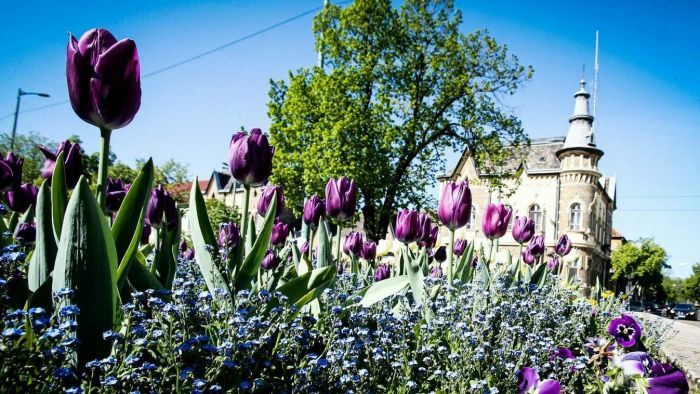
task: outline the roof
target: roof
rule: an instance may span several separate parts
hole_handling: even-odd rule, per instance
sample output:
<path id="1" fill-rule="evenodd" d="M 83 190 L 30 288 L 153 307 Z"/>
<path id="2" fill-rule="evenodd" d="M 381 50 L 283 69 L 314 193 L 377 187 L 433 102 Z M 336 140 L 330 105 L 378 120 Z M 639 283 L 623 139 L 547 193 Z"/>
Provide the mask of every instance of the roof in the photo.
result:
<path id="1" fill-rule="evenodd" d="M 191 190 L 192 186 L 192 182 L 182 182 L 184 183 L 175 184 L 168 187 L 169 191 L 173 193 L 184 192 L 188 192 Z M 199 180 L 199 184 L 200 190 L 206 190 L 209 181 L 207 180 Z"/>
<path id="2" fill-rule="evenodd" d="M 613 227 L 611 231 L 611 237 L 617 239 L 625 239 L 625 237 L 617 230 Z"/>
<path id="3" fill-rule="evenodd" d="M 527 156 L 524 163 L 525 169 L 528 173 L 554 173 L 559 171 L 560 167 L 560 161 L 557 155 L 557 151 L 563 148 L 565 139 L 564 135 L 559 137 L 540 138 L 531 140 Z M 518 170 L 523 163 L 518 157 L 514 157 L 503 165 L 504 172 L 514 172 Z M 468 149 L 465 150 L 456 166 L 452 171 L 442 176 L 441 178 L 450 178 L 464 166 L 469 155 Z M 487 171 L 480 170 L 477 166 L 477 170 L 481 176 L 490 175 Z M 523 149 L 528 149 L 524 146 Z"/>

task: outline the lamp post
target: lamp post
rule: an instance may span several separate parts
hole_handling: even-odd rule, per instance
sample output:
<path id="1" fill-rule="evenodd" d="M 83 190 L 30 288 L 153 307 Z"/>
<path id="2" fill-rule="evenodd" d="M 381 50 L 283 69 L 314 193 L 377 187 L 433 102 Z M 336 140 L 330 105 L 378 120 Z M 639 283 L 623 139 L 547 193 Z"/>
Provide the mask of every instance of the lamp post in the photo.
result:
<path id="1" fill-rule="evenodd" d="M 22 96 L 27 95 L 34 95 L 47 98 L 51 96 L 45 93 L 29 92 L 22 91 L 21 87 L 18 91 L 17 95 L 16 108 L 14 114 L 14 119 L 11 137 L 10 150 L 13 150 L 15 141 L 16 131 L 17 122 L 21 99 Z"/>

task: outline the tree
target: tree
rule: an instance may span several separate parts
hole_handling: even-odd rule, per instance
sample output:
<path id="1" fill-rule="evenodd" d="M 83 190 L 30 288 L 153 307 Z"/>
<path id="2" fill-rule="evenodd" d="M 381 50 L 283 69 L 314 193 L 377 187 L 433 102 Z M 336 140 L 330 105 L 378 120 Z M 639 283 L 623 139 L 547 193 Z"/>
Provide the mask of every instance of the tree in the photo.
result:
<path id="1" fill-rule="evenodd" d="M 684 280 L 682 284 L 682 293 L 686 300 L 696 302 L 700 302 L 700 263 L 695 263 L 692 268 L 693 274 L 689 277 Z"/>
<path id="2" fill-rule="evenodd" d="M 45 145 L 54 148 L 56 144 L 36 132 L 32 131 L 27 134 L 18 134 L 16 137 L 13 152 L 18 155 L 24 157 L 23 172 L 22 178 L 23 182 L 39 184 L 43 178 L 41 176 L 45 158 L 43 154 L 38 148 L 39 145 Z M 0 136 L 0 152 L 5 155 L 10 149 L 11 136 L 3 132 Z"/>
<path id="3" fill-rule="evenodd" d="M 635 242 L 628 242 L 612 253 L 612 268 L 614 272 L 610 279 L 615 281 L 619 281 L 623 279 L 630 280 L 644 291 L 644 296 L 653 296 L 661 295 L 663 290 L 662 286 L 663 278 L 662 269 L 671 267 L 667 264 L 667 254 L 665 250 L 651 239 L 641 239 Z"/>
<path id="4" fill-rule="evenodd" d="M 445 151 L 468 149 L 480 165 L 495 169 L 515 155 L 516 149 L 503 149 L 506 144 L 516 148 L 528 142 L 519 120 L 500 102 L 503 97 L 512 94 L 531 77 L 532 69 L 518 64 L 518 60 L 483 30 L 466 35 L 458 31 L 463 17 L 450 0 L 408 0 L 398 9 L 392 8 L 390 0 L 358 0 L 344 9 L 330 4 L 313 20 L 317 48 L 325 57 L 324 67 L 305 68 L 289 74 L 289 81 L 271 81 L 269 112 L 271 119 L 270 136 L 276 149 L 272 181 L 283 186 L 290 207 L 299 212 L 303 198 L 313 193 L 321 194 L 328 178 L 344 175 L 357 180 L 365 230 L 371 239 L 383 238 L 395 209 L 400 206 L 433 207 L 435 202 L 426 194 L 426 188 L 435 183 L 435 176 L 445 170 Z"/>
<path id="5" fill-rule="evenodd" d="M 237 207 L 229 207 L 224 202 L 211 198 L 205 199 L 205 203 L 208 216 L 209 217 L 214 234 L 218 234 L 218 228 L 221 223 L 232 222 L 239 225 L 240 219 Z"/>

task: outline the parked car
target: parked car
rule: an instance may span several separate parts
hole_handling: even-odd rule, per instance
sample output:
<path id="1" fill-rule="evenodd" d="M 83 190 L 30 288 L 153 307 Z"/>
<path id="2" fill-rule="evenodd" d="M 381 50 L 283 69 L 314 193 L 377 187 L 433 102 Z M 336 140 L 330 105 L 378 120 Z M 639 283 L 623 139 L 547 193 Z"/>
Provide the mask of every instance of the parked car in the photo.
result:
<path id="1" fill-rule="evenodd" d="M 644 309 L 642 303 L 639 301 L 630 301 L 627 308 L 629 310 L 627 311 L 636 312 L 640 312 L 644 311 Z"/>
<path id="2" fill-rule="evenodd" d="M 697 320 L 697 310 L 693 304 L 677 303 L 671 310 L 671 316 L 675 318 L 682 319 Z"/>
<path id="3" fill-rule="evenodd" d="M 644 311 L 657 315 L 665 315 L 666 310 L 667 308 L 665 304 L 659 302 L 645 301 L 644 304 Z"/>

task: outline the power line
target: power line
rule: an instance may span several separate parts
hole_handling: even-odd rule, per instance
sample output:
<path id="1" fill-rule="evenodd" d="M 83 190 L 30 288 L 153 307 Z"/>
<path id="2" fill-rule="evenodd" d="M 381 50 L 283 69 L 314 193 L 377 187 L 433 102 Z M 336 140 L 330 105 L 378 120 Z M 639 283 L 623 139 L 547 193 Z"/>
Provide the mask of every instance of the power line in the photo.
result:
<path id="1" fill-rule="evenodd" d="M 141 78 L 144 79 L 183 65 L 222 50 L 229 47 L 240 43 L 277 28 L 315 12 L 323 9 L 323 6 L 318 6 L 264 28 L 214 48 L 182 60 L 161 68 L 143 75 Z M 37 111 L 44 109 L 69 103 L 69 100 L 63 100 L 63 101 L 29 109 L 18 112 L 23 113 Z M 351 0 L 348 0 L 336 3 L 336 5 L 343 5 L 351 2 Z M 0 118 L 1 121 L 14 115 L 13 112 Z"/>
<path id="2" fill-rule="evenodd" d="M 647 209 L 639 208 L 641 209 L 632 208 L 628 209 L 622 208 L 620 209 L 615 210 L 617 211 L 636 212 L 700 212 L 700 209 L 696 208 L 682 209 L 677 209 L 657 208 L 659 209 L 653 208 Z"/>
<path id="3" fill-rule="evenodd" d="M 640 199 L 671 199 L 678 198 L 682 199 L 687 198 L 691 199 L 692 198 L 700 198 L 700 195 L 632 195 L 628 196 L 621 196 L 617 198 Z"/>

